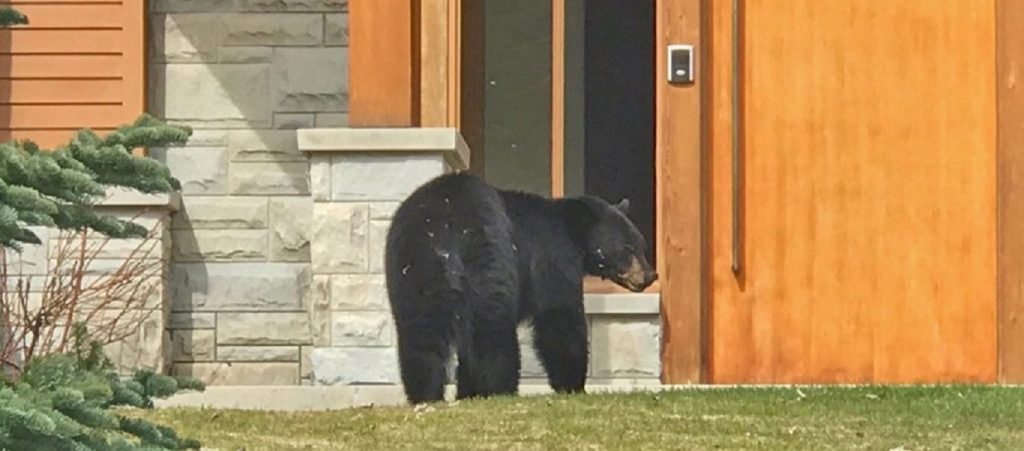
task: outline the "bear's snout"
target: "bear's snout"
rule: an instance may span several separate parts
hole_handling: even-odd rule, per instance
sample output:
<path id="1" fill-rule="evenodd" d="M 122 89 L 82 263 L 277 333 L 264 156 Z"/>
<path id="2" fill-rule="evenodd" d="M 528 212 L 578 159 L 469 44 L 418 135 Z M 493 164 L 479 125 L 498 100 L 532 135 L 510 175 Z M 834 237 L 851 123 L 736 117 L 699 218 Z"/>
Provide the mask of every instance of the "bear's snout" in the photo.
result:
<path id="1" fill-rule="evenodd" d="M 624 273 L 620 275 L 622 281 L 625 288 L 635 292 L 641 292 L 651 285 L 658 277 L 656 271 L 638 257 L 632 256 L 630 264 Z"/>

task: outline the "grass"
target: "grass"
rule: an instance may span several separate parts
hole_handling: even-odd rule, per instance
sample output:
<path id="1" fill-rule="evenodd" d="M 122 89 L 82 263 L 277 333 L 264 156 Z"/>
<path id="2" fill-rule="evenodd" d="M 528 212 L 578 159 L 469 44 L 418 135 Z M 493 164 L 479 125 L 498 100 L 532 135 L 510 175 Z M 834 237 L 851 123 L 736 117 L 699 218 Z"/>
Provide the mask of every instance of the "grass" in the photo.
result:
<path id="1" fill-rule="evenodd" d="M 764 388 L 685 390 L 661 393 L 528 397 L 468 401 L 415 409 L 411 407 L 363 408 L 314 413 L 282 413 L 199 409 L 174 409 L 133 412 L 203 441 L 204 446 L 224 450 L 445 449 L 651 449 L 869 449 L 873 450 L 972 449 L 1024 449 L 1024 388 L 951 386 L 947 387 Z"/>

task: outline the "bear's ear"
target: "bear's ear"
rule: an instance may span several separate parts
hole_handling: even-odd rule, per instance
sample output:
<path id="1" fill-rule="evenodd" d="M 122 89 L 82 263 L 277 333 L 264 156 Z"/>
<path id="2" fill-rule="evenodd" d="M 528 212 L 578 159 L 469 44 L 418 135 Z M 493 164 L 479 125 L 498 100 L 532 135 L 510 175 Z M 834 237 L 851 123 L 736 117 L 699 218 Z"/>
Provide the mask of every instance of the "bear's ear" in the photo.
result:
<path id="1" fill-rule="evenodd" d="M 621 211 L 624 215 L 628 215 L 629 213 L 630 206 L 630 202 L 628 198 L 623 198 L 619 203 L 615 205 L 616 208 Z"/>

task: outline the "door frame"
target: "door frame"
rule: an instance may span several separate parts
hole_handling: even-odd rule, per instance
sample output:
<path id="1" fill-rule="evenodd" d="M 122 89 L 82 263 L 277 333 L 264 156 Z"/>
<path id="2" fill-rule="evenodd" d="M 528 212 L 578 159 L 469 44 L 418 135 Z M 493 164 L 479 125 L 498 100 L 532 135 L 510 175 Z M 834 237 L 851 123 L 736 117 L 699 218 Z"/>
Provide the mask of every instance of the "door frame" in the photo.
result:
<path id="1" fill-rule="evenodd" d="M 706 236 L 708 188 L 707 153 L 709 94 L 711 90 L 709 49 L 711 0 L 657 0 L 656 25 L 657 40 L 656 125 L 658 229 L 660 245 L 658 259 L 661 276 L 662 350 L 662 383 L 685 384 L 707 382 L 708 318 L 710 297 L 707 264 L 709 253 Z M 995 0 L 996 28 L 996 56 L 997 112 L 995 125 L 997 138 L 997 378 L 998 383 L 1024 383 L 1024 4 L 1011 0 Z M 695 84 L 681 86 L 668 84 L 665 78 L 667 44 L 692 44 L 697 51 Z"/>

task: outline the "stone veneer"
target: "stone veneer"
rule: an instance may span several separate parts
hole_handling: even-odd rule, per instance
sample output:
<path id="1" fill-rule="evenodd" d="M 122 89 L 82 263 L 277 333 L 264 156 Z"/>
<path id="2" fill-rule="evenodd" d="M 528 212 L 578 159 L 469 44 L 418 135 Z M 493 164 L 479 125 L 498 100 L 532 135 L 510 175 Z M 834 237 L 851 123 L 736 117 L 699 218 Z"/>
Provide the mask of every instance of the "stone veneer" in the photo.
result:
<path id="1" fill-rule="evenodd" d="M 398 384 L 395 329 L 388 305 L 383 270 L 384 246 L 391 217 L 399 202 L 428 180 L 452 170 L 463 170 L 468 167 L 469 150 L 460 134 L 455 129 L 400 128 L 396 129 L 312 129 L 299 131 L 299 149 L 311 155 L 311 181 L 314 204 L 311 237 L 313 284 L 313 311 L 314 347 L 312 355 L 312 375 L 315 384 Z"/>
<path id="2" fill-rule="evenodd" d="M 19 280 L 30 284 L 29 305 L 38 306 L 43 299 L 43 287 L 60 277 L 64 284 L 69 283 L 73 267 L 84 266 L 82 284 L 87 294 L 80 298 L 77 320 L 82 320 L 85 314 L 95 313 L 101 322 L 92 324 L 93 333 L 113 331 L 120 339 L 106 346 L 108 354 L 122 371 L 128 372 L 140 367 L 162 372 L 167 371 L 171 350 L 171 339 L 168 329 L 170 314 L 166 281 L 170 250 L 170 217 L 179 208 L 179 196 L 175 194 L 146 195 L 133 191 L 115 189 L 95 208 L 98 213 L 132 221 L 150 231 L 148 238 L 108 239 L 93 231 L 86 237 L 84 254 L 90 256 L 83 262 L 79 235 L 74 232 L 63 232 L 54 228 L 30 227 L 43 243 L 39 245 L 24 245 L 21 252 L 5 251 L 9 286 L 15 286 Z M 107 286 L 114 273 L 123 269 L 129 274 L 144 278 L 127 281 L 121 289 L 97 290 L 88 288 L 94 284 Z M 115 317 L 120 318 L 114 323 L 108 322 Z M 134 293 L 145 293 L 145 298 Z M 113 324 L 117 326 L 99 328 Z"/>
<path id="3" fill-rule="evenodd" d="M 150 0 L 150 111 L 170 122 L 192 126 L 195 134 L 186 147 L 154 150 L 153 155 L 166 163 L 183 184 L 182 211 L 173 219 L 173 263 L 170 278 L 172 304 L 171 333 L 174 341 L 173 372 L 201 377 L 215 384 L 298 384 L 308 377 L 308 358 L 313 344 L 309 318 L 311 279 L 309 233 L 313 204 L 310 194 L 308 158 L 297 150 L 295 128 L 347 126 L 348 16 L 347 0 Z"/>

